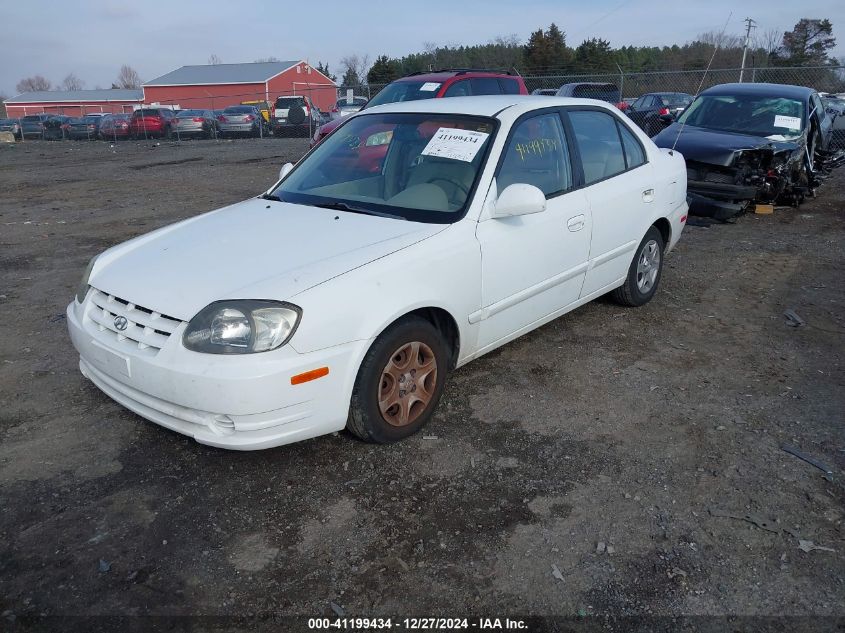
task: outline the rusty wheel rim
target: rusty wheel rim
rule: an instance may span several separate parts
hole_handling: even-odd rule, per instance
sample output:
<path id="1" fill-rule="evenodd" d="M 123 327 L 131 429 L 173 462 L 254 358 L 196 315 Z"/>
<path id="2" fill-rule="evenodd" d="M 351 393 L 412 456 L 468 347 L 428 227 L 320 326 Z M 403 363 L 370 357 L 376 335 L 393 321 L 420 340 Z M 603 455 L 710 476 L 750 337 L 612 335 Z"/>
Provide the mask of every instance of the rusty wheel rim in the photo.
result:
<path id="1" fill-rule="evenodd" d="M 415 341 L 404 344 L 393 353 L 384 368 L 380 377 L 378 398 L 380 411 L 387 424 L 398 427 L 410 425 L 427 409 L 434 395 L 437 379 L 437 367 L 436 358 L 430 347 L 422 342 Z"/>

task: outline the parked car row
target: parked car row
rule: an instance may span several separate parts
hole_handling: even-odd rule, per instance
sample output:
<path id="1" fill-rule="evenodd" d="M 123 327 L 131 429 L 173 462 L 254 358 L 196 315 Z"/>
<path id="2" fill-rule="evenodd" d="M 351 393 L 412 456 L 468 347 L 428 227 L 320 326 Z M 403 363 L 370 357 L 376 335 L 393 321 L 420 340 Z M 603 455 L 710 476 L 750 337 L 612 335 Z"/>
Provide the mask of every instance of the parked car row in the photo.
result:
<path id="1" fill-rule="evenodd" d="M 127 139 L 201 137 L 206 138 L 245 136 L 261 137 L 273 134 L 280 136 L 310 136 L 317 127 L 331 119 L 331 115 L 322 112 L 312 104 L 308 97 L 279 97 L 272 117 L 267 102 L 253 102 L 230 106 L 221 110 L 199 109 L 176 110 L 164 107 L 140 108 L 131 113 L 115 114 L 93 113 L 80 117 L 43 113 L 28 115 L 20 119 L 0 120 L 0 131 L 10 131 L 18 138 L 52 140 L 70 139 L 75 140 L 123 140 Z M 357 97 L 347 111 L 362 105 L 361 98 Z M 341 100 L 334 107 L 340 108 Z"/>

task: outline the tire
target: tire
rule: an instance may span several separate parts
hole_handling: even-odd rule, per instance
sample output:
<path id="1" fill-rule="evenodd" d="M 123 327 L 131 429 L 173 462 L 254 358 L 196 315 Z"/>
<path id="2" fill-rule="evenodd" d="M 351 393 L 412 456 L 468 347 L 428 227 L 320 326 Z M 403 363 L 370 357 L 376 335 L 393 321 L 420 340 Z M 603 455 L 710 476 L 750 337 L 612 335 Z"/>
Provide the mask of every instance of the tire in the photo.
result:
<path id="1" fill-rule="evenodd" d="M 429 322 L 419 317 L 410 317 L 391 326 L 377 338 L 365 356 L 358 373 L 353 391 L 347 425 L 348 430 L 362 440 L 374 443 L 394 443 L 417 432 L 430 420 L 442 394 L 448 368 L 449 355 L 447 346 L 438 330 Z M 391 394 L 382 406 L 379 401 L 382 393 Z M 411 384 L 413 390 L 405 391 L 399 386 Z M 418 372 L 422 377 L 409 380 L 410 375 Z M 414 350 L 419 351 L 416 359 L 410 357 Z"/>
<path id="2" fill-rule="evenodd" d="M 626 279 L 622 286 L 612 291 L 612 298 L 621 305 L 635 307 L 641 306 L 649 302 L 656 292 L 662 275 L 663 259 L 665 244 L 661 233 L 655 226 L 651 226 L 637 248 L 635 256 L 630 265 Z"/>
<path id="3" fill-rule="evenodd" d="M 293 106 L 289 108 L 288 113 L 287 122 L 292 125 L 300 125 L 306 122 L 306 116 L 304 108 L 300 106 Z"/>

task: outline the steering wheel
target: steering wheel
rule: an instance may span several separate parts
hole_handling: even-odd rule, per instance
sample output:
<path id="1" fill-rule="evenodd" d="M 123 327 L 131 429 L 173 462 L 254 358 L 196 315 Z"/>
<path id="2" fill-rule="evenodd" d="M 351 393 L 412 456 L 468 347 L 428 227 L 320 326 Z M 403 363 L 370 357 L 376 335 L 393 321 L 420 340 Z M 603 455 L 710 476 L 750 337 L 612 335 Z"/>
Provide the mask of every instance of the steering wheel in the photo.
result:
<path id="1" fill-rule="evenodd" d="M 434 178 L 426 182 L 433 184 L 438 181 L 444 182 L 449 184 L 455 187 L 464 193 L 466 197 L 469 197 L 469 191 L 467 187 L 460 183 L 444 178 Z"/>

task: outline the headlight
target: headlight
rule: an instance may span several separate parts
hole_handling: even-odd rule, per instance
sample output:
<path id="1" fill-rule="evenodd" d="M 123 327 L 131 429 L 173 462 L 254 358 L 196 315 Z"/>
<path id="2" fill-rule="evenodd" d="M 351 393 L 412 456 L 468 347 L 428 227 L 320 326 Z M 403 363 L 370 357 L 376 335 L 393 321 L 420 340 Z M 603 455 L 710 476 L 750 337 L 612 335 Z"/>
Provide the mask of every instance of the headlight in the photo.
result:
<path id="1" fill-rule="evenodd" d="M 198 352 L 220 354 L 244 354 L 274 350 L 286 343 L 294 333 L 301 317 L 301 308 L 288 303 L 264 300 L 231 300 L 212 303 L 197 314 L 190 322 L 183 336 L 183 344 L 187 349 Z"/>
<path id="2" fill-rule="evenodd" d="M 89 262 L 84 272 L 76 293 L 76 301 L 81 304 L 84 300 L 89 288 L 89 278 L 96 260 L 97 260 L 98 256 L 94 256 Z"/>

